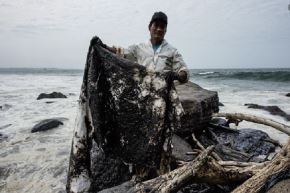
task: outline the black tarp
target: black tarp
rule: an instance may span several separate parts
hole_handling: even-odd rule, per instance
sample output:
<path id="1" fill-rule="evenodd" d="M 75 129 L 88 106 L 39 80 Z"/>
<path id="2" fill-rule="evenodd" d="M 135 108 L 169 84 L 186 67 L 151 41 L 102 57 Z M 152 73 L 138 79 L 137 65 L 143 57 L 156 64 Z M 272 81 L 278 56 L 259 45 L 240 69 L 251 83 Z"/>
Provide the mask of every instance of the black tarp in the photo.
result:
<path id="1" fill-rule="evenodd" d="M 171 138 L 173 130 L 179 126 L 180 115 L 184 112 L 173 84 L 168 84 L 165 80 L 165 74 L 161 74 L 157 72 L 148 71 L 145 67 L 122 58 L 115 55 L 97 45 L 90 47 L 85 68 L 84 75 L 79 104 L 79 112 L 77 117 L 74 131 L 68 176 L 67 187 L 68 192 L 93 192 L 117 185 L 128 180 L 135 174 L 137 169 L 147 171 L 149 177 L 155 177 L 158 171 L 163 170 L 168 167 L 169 162 L 165 160 L 170 157 L 171 151 Z"/>

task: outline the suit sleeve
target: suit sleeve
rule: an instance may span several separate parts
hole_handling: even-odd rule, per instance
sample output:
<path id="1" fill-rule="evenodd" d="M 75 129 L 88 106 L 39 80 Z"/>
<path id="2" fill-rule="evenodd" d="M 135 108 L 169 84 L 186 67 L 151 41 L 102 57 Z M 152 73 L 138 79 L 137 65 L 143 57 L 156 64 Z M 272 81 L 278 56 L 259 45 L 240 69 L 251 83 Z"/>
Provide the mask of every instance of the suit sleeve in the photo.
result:
<path id="1" fill-rule="evenodd" d="M 184 71 L 186 74 L 186 81 L 185 81 L 186 83 L 189 79 L 189 72 L 186 64 L 183 59 L 182 55 L 176 50 L 175 50 L 173 58 L 173 65 L 172 67 L 175 72 L 179 73 L 180 71 Z"/>

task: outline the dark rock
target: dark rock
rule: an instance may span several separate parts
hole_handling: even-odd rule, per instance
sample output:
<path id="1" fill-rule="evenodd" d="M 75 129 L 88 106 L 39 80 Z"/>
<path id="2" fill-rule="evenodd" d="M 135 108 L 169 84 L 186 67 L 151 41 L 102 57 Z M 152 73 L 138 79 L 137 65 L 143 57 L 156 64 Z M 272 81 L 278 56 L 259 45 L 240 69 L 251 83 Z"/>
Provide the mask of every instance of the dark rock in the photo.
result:
<path id="1" fill-rule="evenodd" d="M 224 104 L 220 102 L 219 102 L 218 106 L 224 106 Z"/>
<path id="2" fill-rule="evenodd" d="M 204 146 L 216 145 L 216 152 L 225 160 L 247 161 L 252 160 L 250 161 L 255 161 L 259 160 L 255 158 L 255 156 L 264 155 L 269 155 L 270 153 L 275 151 L 276 145 L 274 141 L 268 136 L 268 134 L 262 131 L 253 129 L 241 129 L 237 130 L 229 129 L 224 129 L 224 127 L 218 128 L 220 129 L 214 128 L 209 128 L 200 134 L 198 137 L 201 142 Z"/>
<path id="3" fill-rule="evenodd" d="M 268 135 L 268 134 L 264 132 L 259 130 L 249 129 L 239 129 L 239 133 L 232 144 L 234 144 L 230 147 L 236 150 L 245 152 L 254 155 L 266 155 L 272 152 L 274 152 L 275 148 L 274 144 L 267 142 L 272 140 L 271 139 Z"/>
<path id="4" fill-rule="evenodd" d="M 290 93 L 288 93 L 284 96 L 290 97 Z"/>
<path id="5" fill-rule="evenodd" d="M 7 140 L 8 136 L 2 133 L 0 133 L 0 142 L 5 141 L 3 140 Z"/>
<path id="6" fill-rule="evenodd" d="M 290 121 L 290 115 L 285 112 L 282 110 L 277 106 L 264 106 L 256 104 L 246 104 L 244 105 L 249 107 L 248 108 L 258 109 L 262 109 L 267 111 L 271 113 L 269 114 L 276 115 L 280 116 L 284 118 L 288 121 Z"/>
<path id="7" fill-rule="evenodd" d="M 37 97 L 37 101 L 38 100 L 46 98 L 67 98 L 65 95 L 59 92 L 53 92 L 49 94 L 43 93 L 42 93 Z"/>
<path id="8" fill-rule="evenodd" d="M 185 112 L 181 119 L 181 128 L 175 131 L 179 136 L 185 136 L 191 133 L 196 130 L 200 130 L 206 127 L 207 123 L 212 119 L 212 113 L 215 113 L 219 111 L 219 106 L 218 108 L 219 101 L 217 92 L 204 89 L 196 84 L 191 82 L 181 85 L 177 85 L 176 88 L 179 95 L 179 98 L 181 102 Z"/>
<path id="9" fill-rule="evenodd" d="M 49 104 L 54 103 L 54 101 L 46 101 L 45 103 Z"/>
<path id="10" fill-rule="evenodd" d="M 227 120 L 223 118 L 213 118 L 210 122 L 210 123 L 220 126 L 230 126 L 228 124 L 228 120 Z"/>
<path id="11" fill-rule="evenodd" d="M 34 126 L 31 131 L 32 133 L 40 131 L 44 131 L 54 128 L 58 127 L 59 125 L 63 125 L 63 122 L 57 119 L 46 119 L 44 120 L 43 120 Z"/>
<path id="12" fill-rule="evenodd" d="M 180 137 L 176 135 L 173 135 L 172 140 L 173 149 L 172 150 L 172 156 L 177 160 L 185 161 L 189 161 L 193 160 L 196 156 L 190 155 L 185 154 L 188 152 L 192 152 L 193 151 L 190 145 L 184 140 Z"/>
<path id="13" fill-rule="evenodd" d="M 4 125 L 0 127 L 0 130 L 4 129 L 11 126 L 13 124 L 6 124 L 8 125 Z"/>
<path id="14" fill-rule="evenodd" d="M 12 105 L 6 104 L 0 106 L 0 110 L 5 111 L 6 111 L 12 107 Z"/>

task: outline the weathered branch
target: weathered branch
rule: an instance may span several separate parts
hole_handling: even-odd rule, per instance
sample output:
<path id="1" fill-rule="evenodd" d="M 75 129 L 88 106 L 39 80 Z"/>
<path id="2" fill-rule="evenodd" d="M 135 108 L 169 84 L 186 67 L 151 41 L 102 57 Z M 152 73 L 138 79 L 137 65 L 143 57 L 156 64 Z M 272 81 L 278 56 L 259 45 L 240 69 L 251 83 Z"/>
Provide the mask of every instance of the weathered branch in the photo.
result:
<path id="1" fill-rule="evenodd" d="M 290 126 L 277 122 L 273 120 L 259 117 L 252 115 L 245 114 L 239 113 L 217 113 L 212 115 L 214 116 L 212 117 L 225 117 L 228 119 L 238 119 L 245 120 L 251 122 L 252 122 L 269 126 L 274 128 L 288 135 L 290 135 Z"/>
<path id="2" fill-rule="evenodd" d="M 197 182 L 206 183 L 213 185 L 225 184 L 224 185 L 235 183 L 239 183 L 242 182 L 246 180 L 255 174 L 258 170 L 255 169 L 256 165 L 244 167 L 236 166 L 222 166 L 218 163 L 221 161 L 216 161 L 212 159 L 207 163 L 206 167 L 203 167 L 199 172 L 198 176 L 196 176 L 193 180 L 193 182 Z"/>
<path id="3" fill-rule="evenodd" d="M 264 192 L 267 190 L 281 178 L 285 175 L 289 175 L 290 167 L 290 139 L 288 144 L 282 149 L 272 161 L 262 163 L 226 161 L 215 161 L 210 155 L 213 150 L 213 146 L 209 147 L 205 150 L 192 162 L 187 162 L 181 167 L 171 172 L 150 180 L 136 184 L 129 182 L 113 188 L 100 191 L 103 193 L 141 193 L 145 192 L 158 193 L 169 193 L 179 189 L 189 182 L 194 182 L 198 183 L 200 182 L 214 185 L 221 184 L 225 184 L 240 183 L 248 180 L 234 191 L 234 193 L 253 193 Z"/>
<path id="4" fill-rule="evenodd" d="M 205 150 L 193 161 L 188 163 L 181 167 L 166 174 L 162 175 L 150 180 L 133 185 L 132 182 L 127 182 L 116 187 L 115 187 L 101 191 L 100 193 L 142 193 L 146 192 L 157 193 L 169 193 L 177 190 L 200 173 L 199 171 L 204 169 L 207 162 L 210 158 L 209 154 L 210 155 L 214 148 L 212 145 Z"/>
<path id="5" fill-rule="evenodd" d="M 128 191 L 128 192 L 133 193 L 152 192 L 169 193 L 179 188 L 191 179 L 198 174 L 198 172 L 207 161 L 211 152 L 212 152 L 214 148 L 215 147 L 211 146 L 204 151 L 192 162 L 182 167 L 172 171 L 170 173 L 166 174 L 145 182 L 137 184 L 137 185 Z"/>
<path id="6" fill-rule="evenodd" d="M 101 191 L 100 193 L 141 193 L 145 192 L 158 193 L 166 193 L 173 192 L 184 186 L 188 182 L 199 182 L 211 184 L 215 185 L 220 184 L 227 184 L 236 182 L 240 183 L 246 180 L 258 172 L 264 165 L 257 163 L 249 163 L 245 164 L 237 162 L 215 161 L 210 155 L 213 150 L 213 145 L 204 151 L 192 162 L 187 162 L 181 167 L 169 173 L 147 181 L 139 183 L 135 185 L 131 182 L 124 183 L 122 185 Z M 221 163 L 222 165 L 218 164 Z"/>
<path id="7" fill-rule="evenodd" d="M 268 162 L 259 163 L 253 162 L 246 162 L 230 161 L 218 161 L 218 164 L 222 166 L 233 166 L 242 167 L 257 166 L 262 167 L 266 166 Z"/>
<path id="8" fill-rule="evenodd" d="M 201 150 L 205 150 L 205 148 L 197 139 L 194 134 L 193 132 L 192 134 L 192 138 L 193 140 L 200 149 L 201 147 Z M 215 159 L 220 161 L 221 160 L 222 160 L 217 154 L 213 152 L 212 154 Z"/>
<path id="9" fill-rule="evenodd" d="M 267 166 L 262 169 L 251 178 L 249 179 L 240 186 L 233 191 L 232 193 L 251 193 L 266 192 L 270 187 L 276 183 L 282 178 L 288 176 L 289 178 L 290 174 L 290 139 L 288 142 L 283 148 L 276 156 Z"/>

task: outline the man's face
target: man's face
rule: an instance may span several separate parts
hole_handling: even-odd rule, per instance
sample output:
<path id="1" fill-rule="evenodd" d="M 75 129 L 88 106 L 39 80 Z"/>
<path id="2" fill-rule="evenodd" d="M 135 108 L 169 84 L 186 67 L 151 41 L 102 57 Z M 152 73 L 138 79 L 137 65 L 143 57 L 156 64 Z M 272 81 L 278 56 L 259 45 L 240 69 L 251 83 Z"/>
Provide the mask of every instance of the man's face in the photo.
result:
<path id="1" fill-rule="evenodd" d="M 161 43 L 163 40 L 167 29 L 167 25 L 162 21 L 157 21 L 159 20 L 155 21 L 154 21 L 149 29 L 151 37 L 151 41 L 152 40 L 156 43 Z"/>

